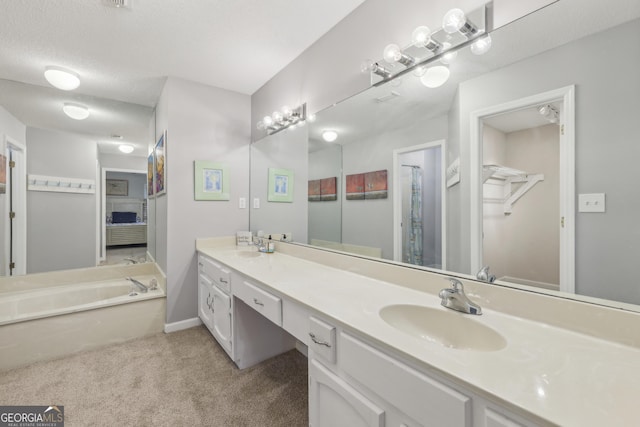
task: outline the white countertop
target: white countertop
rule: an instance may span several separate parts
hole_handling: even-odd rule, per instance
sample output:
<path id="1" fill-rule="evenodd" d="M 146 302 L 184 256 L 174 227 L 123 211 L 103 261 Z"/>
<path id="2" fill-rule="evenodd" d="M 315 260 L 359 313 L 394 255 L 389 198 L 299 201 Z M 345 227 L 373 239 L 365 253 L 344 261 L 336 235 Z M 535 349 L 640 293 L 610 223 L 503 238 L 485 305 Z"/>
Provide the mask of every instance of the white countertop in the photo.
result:
<path id="1" fill-rule="evenodd" d="M 491 327 L 507 340 L 506 348 L 495 351 L 481 351 L 453 349 L 403 333 L 387 324 L 378 314 L 383 307 L 394 304 L 416 304 L 445 310 L 437 296 L 336 269 L 278 252 L 249 258 L 238 254 L 256 249 L 252 247 L 242 248 L 232 247 L 198 247 L 199 251 L 264 284 L 283 296 L 300 303 L 421 364 L 434 368 L 482 393 L 487 393 L 550 422 L 564 426 L 638 425 L 640 421 L 640 349 L 630 347 L 483 308 L 483 316 L 473 316 L 452 312 Z M 442 288 L 449 286 L 443 280 Z"/>

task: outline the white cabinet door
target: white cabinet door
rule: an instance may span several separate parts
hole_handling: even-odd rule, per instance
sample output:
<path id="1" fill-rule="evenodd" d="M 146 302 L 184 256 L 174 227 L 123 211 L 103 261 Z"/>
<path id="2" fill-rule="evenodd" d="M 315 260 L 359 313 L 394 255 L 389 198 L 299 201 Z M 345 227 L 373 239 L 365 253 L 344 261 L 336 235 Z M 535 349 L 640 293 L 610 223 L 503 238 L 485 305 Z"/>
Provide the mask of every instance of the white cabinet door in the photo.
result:
<path id="1" fill-rule="evenodd" d="M 214 327 L 213 332 L 219 343 L 229 352 L 231 348 L 231 298 L 220 290 L 217 286 L 212 286 L 213 296 L 213 323 Z"/>
<path id="2" fill-rule="evenodd" d="M 213 293 L 213 287 L 210 280 L 200 273 L 198 281 L 198 313 L 200 318 L 207 328 L 212 331 L 214 323 L 213 320 L 214 311 L 213 300 L 214 302 Z"/>
<path id="3" fill-rule="evenodd" d="M 311 359 L 309 365 L 309 418 L 311 427 L 334 427 L 339 426 L 360 427 L 383 427 L 385 423 L 385 411 L 369 400 L 342 379 L 331 372 L 315 359 Z"/>

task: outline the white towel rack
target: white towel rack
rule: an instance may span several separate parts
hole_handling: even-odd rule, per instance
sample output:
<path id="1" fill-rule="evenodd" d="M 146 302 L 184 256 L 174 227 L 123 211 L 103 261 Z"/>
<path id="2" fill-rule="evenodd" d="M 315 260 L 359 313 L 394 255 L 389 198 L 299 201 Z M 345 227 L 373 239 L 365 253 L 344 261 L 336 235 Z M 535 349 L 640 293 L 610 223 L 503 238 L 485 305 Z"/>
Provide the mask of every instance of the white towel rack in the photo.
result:
<path id="1" fill-rule="evenodd" d="M 508 215 L 512 213 L 512 208 L 516 201 L 520 199 L 523 195 L 533 188 L 537 183 L 544 180 L 544 174 L 529 174 L 524 171 L 499 165 L 483 165 L 483 183 L 485 183 L 490 179 L 502 181 L 503 191 L 503 198 L 485 198 L 484 202 L 503 203 L 504 214 Z M 517 190 L 513 191 L 511 185 L 515 183 L 521 183 Z"/>
<path id="2" fill-rule="evenodd" d="M 27 190 L 32 191 L 63 192 L 70 193 L 75 193 L 94 194 L 96 191 L 96 187 L 95 180 L 89 180 L 73 178 L 55 177 L 29 174 L 27 178 Z"/>

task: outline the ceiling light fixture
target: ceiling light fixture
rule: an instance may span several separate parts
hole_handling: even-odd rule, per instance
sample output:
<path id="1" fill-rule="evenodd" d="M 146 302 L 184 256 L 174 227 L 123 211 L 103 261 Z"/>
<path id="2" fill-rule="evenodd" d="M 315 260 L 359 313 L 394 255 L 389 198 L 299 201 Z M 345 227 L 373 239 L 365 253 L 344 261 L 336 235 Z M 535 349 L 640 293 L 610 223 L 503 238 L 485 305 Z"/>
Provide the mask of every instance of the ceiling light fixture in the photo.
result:
<path id="1" fill-rule="evenodd" d="M 74 103 L 64 103 L 63 112 L 69 117 L 76 120 L 83 120 L 89 117 L 90 113 L 88 107 L 80 104 Z"/>
<path id="2" fill-rule="evenodd" d="M 269 135 L 290 127 L 292 128 L 299 123 L 304 123 L 306 118 L 306 104 L 302 104 L 302 105 L 293 109 L 287 106 L 283 106 L 280 111 L 274 111 L 271 116 L 266 116 L 260 121 L 256 122 L 256 128 L 259 130 L 266 130 Z"/>
<path id="3" fill-rule="evenodd" d="M 333 142 L 337 139 L 338 135 L 338 133 L 336 131 L 332 130 L 324 130 L 322 134 L 322 138 L 327 142 Z"/>
<path id="4" fill-rule="evenodd" d="M 436 88 L 442 86 L 449 79 L 450 73 L 449 68 L 442 65 L 432 67 L 428 68 L 425 73 L 420 79 L 423 85 L 429 88 Z"/>
<path id="5" fill-rule="evenodd" d="M 546 119 L 551 123 L 557 123 L 559 120 L 559 116 L 560 114 L 558 109 L 553 106 L 549 104 L 548 104 L 538 107 L 538 112 Z"/>
<path id="6" fill-rule="evenodd" d="M 381 77 L 386 80 L 392 78 L 392 73 L 383 67 L 379 65 L 380 64 L 369 59 L 366 59 L 361 65 L 361 73 L 373 73 Z"/>
<path id="7" fill-rule="evenodd" d="M 72 71 L 61 67 L 53 66 L 46 66 L 44 73 L 45 79 L 53 86 L 59 89 L 67 91 L 76 89 L 80 84 L 79 75 Z"/>
<path id="8" fill-rule="evenodd" d="M 134 146 L 129 144 L 120 144 L 118 147 L 119 151 L 124 152 L 122 153 L 128 154 L 132 153 L 134 150 Z"/>

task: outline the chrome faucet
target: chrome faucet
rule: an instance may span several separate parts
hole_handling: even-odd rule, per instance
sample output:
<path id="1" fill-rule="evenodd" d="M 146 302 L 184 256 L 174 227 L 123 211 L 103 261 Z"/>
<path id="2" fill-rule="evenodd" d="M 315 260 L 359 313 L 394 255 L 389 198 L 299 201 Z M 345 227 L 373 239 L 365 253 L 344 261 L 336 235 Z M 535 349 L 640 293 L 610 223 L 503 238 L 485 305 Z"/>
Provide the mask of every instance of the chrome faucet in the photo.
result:
<path id="1" fill-rule="evenodd" d="M 145 285 L 139 281 L 131 277 L 127 277 L 126 280 L 131 281 L 134 286 L 141 292 L 144 293 L 148 292 L 149 288 Z"/>
<path id="2" fill-rule="evenodd" d="M 458 280 L 451 277 L 446 278 L 451 282 L 452 286 L 451 288 L 442 289 L 439 294 L 441 301 L 441 305 L 447 308 L 469 314 L 481 315 L 482 311 L 481 307 L 469 300 L 464 292 L 463 284 Z"/>
<path id="3" fill-rule="evenodd" d="M 489 273 L 489 265 L 485 266 L 477 273 L 476 278 L 481 281 L 489 283 L 493 283 L 496 279 L 495 275 Z"/>

